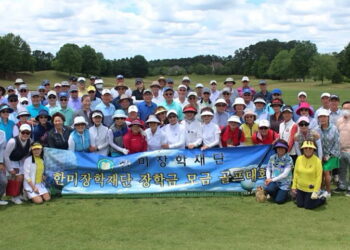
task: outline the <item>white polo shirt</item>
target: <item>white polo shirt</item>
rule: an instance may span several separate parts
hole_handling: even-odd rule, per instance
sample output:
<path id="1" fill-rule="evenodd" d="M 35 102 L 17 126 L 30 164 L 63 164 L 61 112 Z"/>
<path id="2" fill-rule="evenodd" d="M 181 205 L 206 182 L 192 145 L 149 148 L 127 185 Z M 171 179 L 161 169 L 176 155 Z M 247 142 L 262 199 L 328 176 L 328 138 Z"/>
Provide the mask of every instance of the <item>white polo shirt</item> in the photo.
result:
<path id="1" fill-rule="evenodd" d="M 194 118 L 193 120 L 189 120 L 185 119 L 180 123 L 184 126 L 185 130 L 185 136 L 186 146 L 188 146 L 190 144 L 194 144 L 196 148 L 197 147 L 200 146 L 202 142 L 202 134 L 201 123 L 197 120 Z"/>
<path id="2" fill-rule="evenodd" d="M 209 147 L 213 147 L 219 145 L 220 141 L 220 135 L 221 131 L 218 125 L 211 121 L 210 123 L 206 124 L 202 123 L 202 131 L 203 145 L 205 145 Z"/>

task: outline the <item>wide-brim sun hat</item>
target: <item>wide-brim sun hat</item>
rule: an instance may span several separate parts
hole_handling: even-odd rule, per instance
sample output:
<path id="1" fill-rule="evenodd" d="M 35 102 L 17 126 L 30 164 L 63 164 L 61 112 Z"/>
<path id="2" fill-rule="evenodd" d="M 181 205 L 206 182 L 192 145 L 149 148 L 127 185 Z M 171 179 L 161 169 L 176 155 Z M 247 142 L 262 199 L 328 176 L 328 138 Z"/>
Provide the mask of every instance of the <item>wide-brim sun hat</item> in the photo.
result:
<path id="1" fill-rule="evenodd" d="M 246 106 L 244 99 L 240 97 L 237 97 L 232 105 L 232 106 L 234 109 L 236 105 L 244 105 L 245 108 Z"/>
<path id="2" fill-rule="evenodd" d="M 138 127 L 143 128 L 144 127 L 140 120 L 137 119 L 133 121 L 127 126 L 131 127 L 135 125 L 140 126 Z"/>
<path id="3" fill-rule="evenodd" d="M 83 124 L 88 125 L 88 124 L 84 117 L 82 116 L 78 116 L 74 118 L 74 122 L 73 125 L 75 126 L 79 124 Z"/>
<path id="4" fill-rule="evenodd" d="M 126 120 L 127 116 L 123 110 L 119 109 L 115 111 L 112 117 L 112 119 L 119 118 L 125 118 Z"/>
<path id="5" fill-rule="evenodd" d="M 288 143 L 284 140 L 282 139 L 280 139 L 276 141 L 273 146 L 274 149 L 281 148 L 283 148 L 287 150 L 288 152 L 289 146 L 288 148 Z"/>
<path id="6" fill-rule="evenodd" d="M 308 109 L 309 111 L 309 115 L 312 116 L 314 115 L 314 113 L 312 109 L 311 108 L 310 104 L 307 102 L 301 102 L 299 106 L 296 111 L 296 114 L 300 115 L 300 110 L 303 109 Z"/>
<path id="7" fill-rule="evenodd" d="M 251 115 L 255 117 L 255 121 L 257 119 L 257 115 L 253 110 L 247 109 L 249 110 L 245 110 L 243 117 L 244 121 L 246 117 L 246 116 Z"/>
<path id="8" fill-rule="evenodd" d="M 240 124 L 241 124 L 241 121 L 239 117 L 235 115 L 232 116 L 228 118 L 230 119 L 227 120 L 228 124 L 230 122 L 234 122 Z"/>
<path id="9" fill-rule="evenodd" d="M 319 118 L 321 116 L 325 116 L 329 117 L 330 115 L 330 111 L 326 109 L 322 108 L 317 112 L 317 117 Z"/>
<path id="10" fill-rule="evenodd" d="M 263 127 L 267 127 L 270 128 L 270 122 L 268 120 L 264 119 L 262 119 L 261 121 L 260 119 L 258 126 L 259 128 Z"/>
<path id="11" fill-rule="evenodd" d="M 155 115 L 150 115 L 147 120 L 146 123 L 146 124 L 151 123 L 156 123 L 160 124 L 160 122 Z"/>

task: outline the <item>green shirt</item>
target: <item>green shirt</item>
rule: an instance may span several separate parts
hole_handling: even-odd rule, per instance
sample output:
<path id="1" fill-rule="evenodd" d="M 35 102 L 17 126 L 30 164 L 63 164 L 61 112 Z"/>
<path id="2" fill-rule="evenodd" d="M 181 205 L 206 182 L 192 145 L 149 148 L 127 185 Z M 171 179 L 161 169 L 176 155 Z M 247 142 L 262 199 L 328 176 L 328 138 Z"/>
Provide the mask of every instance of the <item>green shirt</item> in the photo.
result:
<path id="1" fill-rule="evenodd" d="M 71 126 L 73 124 L 73 120 L 74 112 L 71 108 L 67 107 L 66 109 L 60 108 L 62 107 L 59 107 L 55 108 L 52 112 L 53 115 L 55 113 L 58 112 L 64 115 L 65 119 L 65 121 L 64 125 L 67 126 Z"/>

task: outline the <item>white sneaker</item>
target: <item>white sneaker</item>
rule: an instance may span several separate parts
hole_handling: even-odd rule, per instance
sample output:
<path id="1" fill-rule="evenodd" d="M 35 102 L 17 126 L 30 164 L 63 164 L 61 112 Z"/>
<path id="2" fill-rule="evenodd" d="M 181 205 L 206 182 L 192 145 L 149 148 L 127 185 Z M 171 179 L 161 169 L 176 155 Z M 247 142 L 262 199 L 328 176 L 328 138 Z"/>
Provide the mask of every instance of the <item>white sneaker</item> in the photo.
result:
<path id="1" fill-rule="evenodd" d="M 329 193 L 326 191 L 321 191 L 321 193 L 320 193 L 318 198 L 323 198 L 327 199 L 331 198 L 331 193 Z"/>
<path id="2" fill-rule="evenodd" d="M 8 204 L 8 202 L 3 200 L 0 200 L 0 205 L 2 205 L 3 206 Z"/>
<path id="3" fill-rule="evenodd" d="M 12 197 L 11 200 L 12 202 L 18 205 L 22 204 L 23 203 L 19 197 L 19 196 L 15 197 Z"/>
<path id="4" fill-rule="evenodd" d="M 28 201 L 27 195 L 25 194 L 23 194 L 18 197 L 23 201 Z"/>

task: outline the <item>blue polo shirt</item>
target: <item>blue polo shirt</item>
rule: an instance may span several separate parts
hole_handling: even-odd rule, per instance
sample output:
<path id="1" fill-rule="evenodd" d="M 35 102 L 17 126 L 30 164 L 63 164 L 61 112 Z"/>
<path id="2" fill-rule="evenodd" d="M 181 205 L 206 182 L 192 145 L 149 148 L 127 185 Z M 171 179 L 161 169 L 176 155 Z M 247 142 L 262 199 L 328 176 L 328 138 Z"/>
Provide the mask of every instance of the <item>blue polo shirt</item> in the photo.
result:
<path id="1" fill-rule="evenodd" d="M 144 101 L 142 102 L 137 104 L 139 116 L 141 120 L 146 121 L 149 115 L 154 114 L 155 110 L 156 110 L 157 106 L 156 104 L 152 102 L 149 104 L 148 104 Z"/>
<path id="2" fill-rule="evenodd" d="M 6 124 L 2 122 L 2 120 L 0 117 L 0 130 L 4 131 L 6 136 L 6 141 L 9 141 L 13 136 L 13 127 L 14 129 L 15 124 L 12 120 L 8 120 L 8 122 Z"/>
<path id="3" fill-rule="evenodd" d="M 35 117 L 39 115 L 40 110 L 46 110 L 49 114 L 49 109 L 43 105 L 41 104 L 37 107 L 36 107 L 32 105 L 27 106 L 27 110 L 29 113 L 32 119 L 33 118 L 37 118 Z"/>

